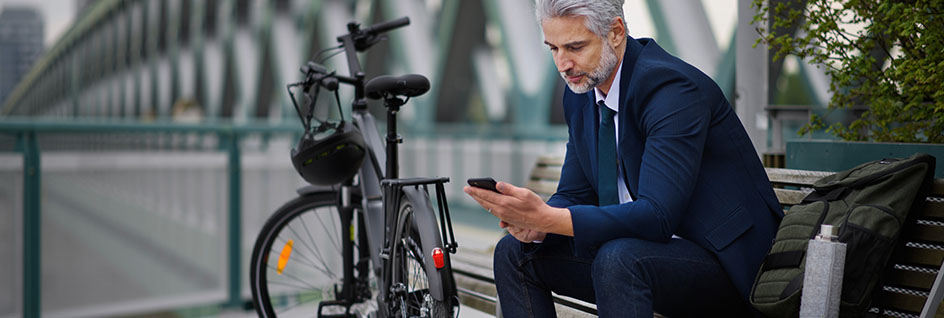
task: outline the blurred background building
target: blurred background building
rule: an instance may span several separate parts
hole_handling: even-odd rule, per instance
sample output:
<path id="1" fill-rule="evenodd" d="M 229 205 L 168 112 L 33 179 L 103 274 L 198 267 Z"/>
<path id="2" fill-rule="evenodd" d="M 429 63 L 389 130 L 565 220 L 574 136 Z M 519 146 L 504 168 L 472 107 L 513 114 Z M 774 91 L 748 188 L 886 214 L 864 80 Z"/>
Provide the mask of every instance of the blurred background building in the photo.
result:
<path id="1" fill-rule="evenodd" d="M 0 17 L 0 67 L 0 102 L 4 101 L 40 56 L 43 50 L 44 22 L 42 17 L 36 9 L 28 6 L 11 6 L 0 8 Z"/>
<path id="2" fill-rule="evenodd" d="M 5 6 L 0 21 L 0 177 L 0 256 L 0 314 L 0 318 L 38 312 L 50 317 L 92 317 L 137 315 L 158 312 L 198 316 L 217 313 L 181 309 L 220 304 L 238 304 L 249 298 L 247 263 L 254 239 L 266 218 L 302 185 L 287 156 L 301 129 L 285 86 L 300 79 L 299 67 L 323 49 L 333 47 L 351 20 L 368 25 L 408 15 L 411 26 L 388 33 L 389 38 L 360 57 L 369 78 L 383 74 L 420 73 L 430 78 L 432 90 L 403 107 L 400 126 L 406 142 L 401 149 L 401 176 L 450 176 L 448 193 L 463 248 L 487 248 L 499 234 L 496 220 L 482 211 L 460 191 L 465 178 L 485 175 L 522 185 L 538 155 L 561 154 L 567 137 L 560 102 L 564 85 L 556 71 L 533 15 L 533 0 L 57 0 L 30 2 L 33 7 L 75 10 L 46 23 L 75 20 L 42 51 L 43 25 L 38 11 Z M 821 72 L 793 59 L 770 61 L 764 47 L 752 48 L 756 34 L 749 0 L 627 0 L 624 8 L 632 37 L 655 37 L 660 45 L 702 70 L 718 82 L 752 136 L 759 155 L 782 156 L 784 139 L 791 139 L 811 109 L 826 104 L 826 81 Z M 320 117 L 339 119 L 333 98 L 325 98 L 317 110 Z M 322 61 L 346 74 L 343 54 Z M 341 88 L 343 111 L 350 112 L 351 91 Z M 769 108 L 769 103 L 813 105 L 799 108 Z M 369 109 L 381 119 L 383 106 L 373 101 Z M 8 48 L 8 43 L 23 43 L 21 48 Z"/>

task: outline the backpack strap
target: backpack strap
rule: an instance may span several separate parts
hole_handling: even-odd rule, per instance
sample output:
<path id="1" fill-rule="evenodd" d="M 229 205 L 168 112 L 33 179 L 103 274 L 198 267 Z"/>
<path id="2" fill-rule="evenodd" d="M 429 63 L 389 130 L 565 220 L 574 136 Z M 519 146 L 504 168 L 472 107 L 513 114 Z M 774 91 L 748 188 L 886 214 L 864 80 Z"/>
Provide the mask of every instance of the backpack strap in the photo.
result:
<path id="1" fill-rule="evenodd" d="M 802 288 L 803 283 L 805 275 L 802 271 L 800 274 L 791 279 L 784 289 L 780 296 L 781 301 L 782 300 L 787 298 Z"/>
<path id="2" fill-rule="evenodd" d="M 850 191 L 850 187 L 838 187 L 824 193 L 821 191 L 814 191 L 812 192 L 802 199 L 802 203 L 806 203 L 818 201 L 834 201 L 842 198 L 846 196 Z"/>
<path id="3" fill-rule="evenodd" d="M 788 251 L 768 254 L 765 258 L 762 267 L 762 271 L 764 271 L 782 268 L 798 268 L 804 258 L 805 252 L 804 250 L 798 250 L 794 251 Z"/>

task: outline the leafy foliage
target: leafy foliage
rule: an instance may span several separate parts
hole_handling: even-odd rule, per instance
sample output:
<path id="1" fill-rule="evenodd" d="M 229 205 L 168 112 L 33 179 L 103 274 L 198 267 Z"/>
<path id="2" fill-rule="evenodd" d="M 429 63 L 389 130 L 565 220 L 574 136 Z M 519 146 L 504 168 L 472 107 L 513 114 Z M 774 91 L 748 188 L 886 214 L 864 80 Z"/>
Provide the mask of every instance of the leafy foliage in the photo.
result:
<path id="1" fill-rule="evenodd" d="M 811 64 L 823 67 L 830 78 L 831 99 L 828 106 L 830 110 L 851 108 L 864 105 L 867 109 L 860 118 L 848 124 L 836 123 L 827 126 L 821 117 L 815 117 L 801 130 L 801 134 L 822 129 L 846 140 L 863 141 L 944 143 L 944 13 L 944 0 L 906 0 L 898 1 L 876 0 L 754 0 L 753 6 L 758 12 L 753 21 L 762 37 L 757 41 L 769 45 L 778 60 L 791 54 L 808 60 Z M 783 33 L 791 26 L 799 26 L 796 35 Z"/>

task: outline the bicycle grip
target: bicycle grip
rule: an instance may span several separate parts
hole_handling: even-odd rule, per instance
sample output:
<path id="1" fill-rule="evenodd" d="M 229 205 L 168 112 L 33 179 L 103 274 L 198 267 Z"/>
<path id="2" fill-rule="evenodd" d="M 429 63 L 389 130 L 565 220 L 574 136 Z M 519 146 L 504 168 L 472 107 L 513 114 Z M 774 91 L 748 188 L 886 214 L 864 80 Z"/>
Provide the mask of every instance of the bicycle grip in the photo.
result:
<path id="1" fill-rule="evenodd" d="M 371 26 L 364 30 L 364 32 L 372 34 L 377 34 L 385 32 L 401 27 L 405 26 L 410 24 L 410 19 L 405 16 L 397 19 L 379 23 Z"/>

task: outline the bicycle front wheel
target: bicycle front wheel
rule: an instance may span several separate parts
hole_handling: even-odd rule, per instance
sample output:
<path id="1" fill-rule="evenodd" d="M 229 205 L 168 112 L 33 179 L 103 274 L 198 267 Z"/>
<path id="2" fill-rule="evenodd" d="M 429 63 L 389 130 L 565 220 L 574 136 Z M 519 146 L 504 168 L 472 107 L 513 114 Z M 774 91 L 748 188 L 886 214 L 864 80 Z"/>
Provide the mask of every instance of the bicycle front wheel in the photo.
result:
<path id="1" fill-rule="evenodd" d="M 452 316 L 451 309 L 445 302 L 434 299 L 430 293 L 430 273 L 438 275 L 435 269 L 427 268 L 428 247 L 433 246 L 432 242 L 428 242 L 425 249 L 421 237 L 420 228 L 417 223 L 416 216 L 416 205 L 408 199 L 403 199 L 400 207 L 397 233 L 393 251 L 393 276 L 391 289 L 395 292 L 391 315 L 395 317 L 424 317 L 443 318 Z"/>
<path id="2" fill-rule="evenodd" d="M 343 280 L 343 270 L 342 243 L 344 239 L 340 216 L 336 204 L 336 192 L 326 192 L 302 196 L 287 203 L 273 214 L 263 227 L 255 243 L 250 264 L 250 281 L 254 305 L 260 317 L 316 317 L 320 302 L 337 300 Z M 342 314 L 346 308 L 326 308 L 325 313 Z M 353 313 L 362 316 L 367 314 L 355 311 L 370 309 L 352 308 Z"/>

